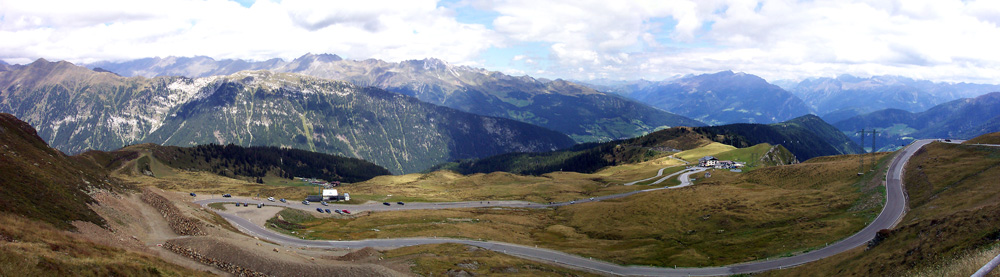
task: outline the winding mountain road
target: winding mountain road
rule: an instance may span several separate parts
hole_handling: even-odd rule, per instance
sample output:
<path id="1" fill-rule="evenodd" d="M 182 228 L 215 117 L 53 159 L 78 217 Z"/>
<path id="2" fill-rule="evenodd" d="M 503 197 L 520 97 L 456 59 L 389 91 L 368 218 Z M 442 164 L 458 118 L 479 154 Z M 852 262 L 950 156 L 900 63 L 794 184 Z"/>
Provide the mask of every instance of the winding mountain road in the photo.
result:
<path id="1" fill-rule="evenodd" d="M 304 240 L 283 235 L 254 224 L 243 218 L 226 212 L 216 212 L 221 216 L 227 219 L 243 232 L 280 244 L 301 247 L 329 248 L 392 247 L 398 247 L 424 244 L 457 243 L 472 245 L 512 255 L 562 264 L 617 275 L 664 276 L 682 276 L 686 275 L 705 276 L 727 275 L 758 272 L 795 266 L 832 256 L 867 243 L 879 230 L 893 228 L 900 220 L 905 211 L 906 199 L 902 187 L 902 175 L 905 164 L 916 151 L 933 140 L 919 140 L 905 147 L 892 161 L 886 178 L 887 198 L 885 206 L 877 218 L 869 225 L 854 235 L 821 249 L 790 257 L 717 267 L 695 268 L 666 268 L 642 266 L 624 266 L 552 250 L 500 242 L 447 238 L 414 238 L 376 239 L 353 241 L 332 241 Z M 334 208 L 368 211 L 486 207 L 506 206 L 511 207 L 550 207 L 572 204 L 567 202 L 547 205 L 518 201 L 492 201 L 488 204 L 475 201 L 468 202 L 438 203 L 413 203 L 402 206 L 366 205 L 330 205 Z M 595 197 L 593 201 L 623 197 L 639 193 L 670 188 L 663 187 L 600 197 Z M 203 205 L 211 203 L 238 201 L 233 199 L 206 199 L 194 202 Z M 290 204 L 282 206 L 311 210 L 320 205 L 310 206 Z M 682 184 L 672 188 L 691 186 L 691 182 L 682 179 Z M 688 171 L 681 177 L 685 177 L 701 171 Z M 592 200 L 586 199 L 575 203 L 587 202 Z M 257 200 L 249 203 L 261 202 Z"/>

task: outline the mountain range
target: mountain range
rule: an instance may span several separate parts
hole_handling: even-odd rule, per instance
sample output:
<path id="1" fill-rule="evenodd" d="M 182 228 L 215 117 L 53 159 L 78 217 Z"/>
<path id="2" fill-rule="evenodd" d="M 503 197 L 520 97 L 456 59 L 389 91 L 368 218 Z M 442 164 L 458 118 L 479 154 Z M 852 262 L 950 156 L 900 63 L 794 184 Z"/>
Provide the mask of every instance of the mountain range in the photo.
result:
<path id="1" fill-rule="evenodd" d="M 864 78 L 847 75 L 842 75 L 835 78 L 809 78 L 797 83 L 793 82 L 783 82 L 784 87 L 806 102 L 811 110 L 829 122 L 836 122 L 857 115 L 890 108 L 914 112 L 922 112 L 936 105 L 957 99 L 974 97 L 990 92 L 1000 91 L 1000 85 L 934 82 L 897 76 L 875 76 Z"/>
<path id="2" fill-rule="evenodd" d="M 661 81 L 620 81 L 601 79 L 578 82 L 595 89 L 623 95 L 660 108 L 712 124 L 741 123 L 757 122 L 762 123 L 778 122 L 808 113 L 820 115 L 826 122 L 837 122 L 858 115 L 889 108 L 905 110 L 911 112 L 922 112 L 936 105 L 957 99 L 974 97 L 991 92 L 1000 91 L 1000 85 L 967 83 L 934 82 L 897 76 L 874 76 L 865 78 L 848 75 L 841 75 L 835 78 L 807 78 L 801 81 L 779 80 L 769 82 L 750 74 L 725 71 L 711 74 L 677 76 Z"/>
<path id="3" fill-rule="evenodd" d="M 297 74 L 262 71 L 243 71 L 232 75 L 197 78 L 177 77 L 123 77 L 107 72 L 98 72 L 66 62 L 49 62 L 41 59 L 15 70 L 0 72 L 0 112 L 8 112 L 37 127 L 39 136 L 56 148 L 69 153 L 79 153 L 87 149 L 112 150 L 131 144 L 151 142 L 168 145 L 186 146 L 211 143 L 249 146 L 264 145 L 296 148 L 366 159 L 397 173 L 415 172 L 445 161 L 474 158 L 510 152 L 546 151 L 571 146 L 575 141 L 561 133 L 514 120 L 477 115 L 423 102 L 415 98 L 372 87 L 366 87 Z"/>
<path id="4" fill-rule="evenodd" d="M 866 128 L 880 128 L 882 133 L 878 138 L 883 143 L 893 145 L 907 143 L 914 138 L 948 138 L 967 139 L 984 134 L 1000 131 L 1000 92 L 993 92 L 973 98 L 965 98 L 944 103 L 933 107 L 925 111 L 916 113 L 898 109 L 887 109 L 853 117 L 834 124 L 837 128 L 846 132 L 852 132 Z"/>
<path id="5" fill-rule="evenodd" d="M 655 82 L 643 80 L 623 83 L 606 82 L 602 85 L 591 85 L 592 87 L 616 93 L 662 109 L 695 119 L 712 125 L 738 123 L 769 123 L 780 122 L 810 113 L 809 109 L 801 99 L 777 86 L 771 84 L 759 77 L 751 74 L 724 71 L 719 73 L 685 76 L 677 79 Z"/>
<path id="6" fill-rule="evenodd" d="M 307 54 L 288 62 L 278 59 L 257 62 L 241 60 L 217 60 L 207 57 L 183 57 L 149 58 L 123 62 L 100 62 L 86 65 L 96 70 L 105 70 L 125 76 L 173 76 L 202 77 L 233 74 L 245 70 L 265 70 L 276 72 L 298 73 L 328 79 L 347 81 L 360 86 L 372 86 L 415 97 L 423 101 L 477 114 L 512 119 L 540 126 L 567 134 L 578 142 L 603 141 L 637 136 L 662 128 L 677 126 L 700 126 L 705 124 L 627 98 L 598 91 L 576 83 L 562 80 L 537 79 L 526 76 L 517 77 L 473 67 L 452 65 L 437 59 L 411 60 L 396 63 L 372 59 L 360 61 L 346 60 L 331 54 Z"/>

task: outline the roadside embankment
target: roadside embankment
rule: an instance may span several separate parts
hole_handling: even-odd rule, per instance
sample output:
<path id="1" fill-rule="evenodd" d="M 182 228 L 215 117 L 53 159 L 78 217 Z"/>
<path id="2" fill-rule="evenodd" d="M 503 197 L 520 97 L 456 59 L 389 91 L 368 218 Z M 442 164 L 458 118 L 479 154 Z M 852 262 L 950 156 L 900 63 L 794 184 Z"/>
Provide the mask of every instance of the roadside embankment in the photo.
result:
<path id="1" fill-rule="evenodd" d="M 153 207 L 160 212 L 162 216 L 166 219 L 171 229 L 178 235 L 195 236 L 205 235 L 204 231 L 202 230 L 198 221 L 187 217 L 182 214 L 180 210 L 164 197 L 152 191 L 148 187 L 142 190 L 141 200 L 142 200 Z"/>

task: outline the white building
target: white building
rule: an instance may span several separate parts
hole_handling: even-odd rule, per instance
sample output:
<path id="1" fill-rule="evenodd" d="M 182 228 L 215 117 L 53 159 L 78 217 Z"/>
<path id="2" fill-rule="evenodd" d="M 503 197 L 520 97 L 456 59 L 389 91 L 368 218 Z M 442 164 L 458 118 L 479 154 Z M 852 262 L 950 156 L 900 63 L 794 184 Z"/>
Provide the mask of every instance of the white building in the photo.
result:
<path id="1" fill-rule="evenodd" d="M 718 162 L 719 160 L 713 156 L 706 156 L 704 157 L 699 159 L 699 166 L 704 167 L 711 167 L 715 166 Z"/>

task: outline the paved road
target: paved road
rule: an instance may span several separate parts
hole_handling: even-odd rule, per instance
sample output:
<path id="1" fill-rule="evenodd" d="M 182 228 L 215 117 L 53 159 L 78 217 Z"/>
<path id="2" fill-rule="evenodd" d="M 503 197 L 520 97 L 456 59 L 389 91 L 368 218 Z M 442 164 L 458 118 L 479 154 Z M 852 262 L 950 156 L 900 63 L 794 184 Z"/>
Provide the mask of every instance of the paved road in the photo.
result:
<path id="1" fill-rule="evenodd" d="M 622 185 L 630 186 L 640 182 L 648 181 L 659 177 L 663 175 L 663 171 L 668 168 L 676 166 L 670 166 L 659 169 L 658 174 L 652 177 L 640 180 L 629 182 Z M 678 172 L 667 176 L 651 184 L 658 184 L 680 173 Z M 680 161 L 685 165 L 690 163 L 682 159 L 677 158 L 673 156 L 668 156 L 669 158 Z"/>
<path id="2" fill-rule="evenodd" d="M 880 230 L 893 228 L 899 221 L 905 211 L 906 199 L 902 189 L 902 172 L 906 162 L 918 149 L 934 140 L 919 140 L 906 147 L 891 162 L 886 180 L 887 192 L 887 202 L 879 216 L 868 226 L 852 236 L 821 249 L 807 253 L 784 258 L 718 267 L 696 268 L 668 268 L 637 266 L 624 266 L 587 258 L 552 250 L 499 242 L 444 238 L 418 238 L 378 239 L 354 241 L 327 241 L 305 240 L 285 236 L 251 223 L 245 219 L 225 212 L 218 213 L 246 233 L 284 245 L 325 248 L 395 247 L 423 244 L 449 243 L 459 243 L 477 246 L 517 256 L 553 262 L 618 275 L 667 276 L 708 276 L 727 275 L 758 272 L 795 266 L 828 257 L 865 244 Z M 484 205 L 477 202 L 437 203 L 416 203 L 404 205 L 407 210 L 411 207 L 435 208 L 475 207 Z M 488 206 L 546 207 L 570 204 L 560 203 L 552 205 L 530 204 L 520 201 L 491 202 Z M 378 205 L 343 205 L 352 207 L 356 210 L 385 210 L 372 207 Z M 670 188 L 654 188 L 606 197 L 622 197 L 638 193 L 666 189 Z M 195 202 L 204 205 L 215 202 L 234 201 L 231 199 L 206 199 Z M 691 185 L 689 181 L 673 188 Z M 608 198 L 595 198 L 596 201 Z M 314 210 L 316 205 L 307 208 Z M 394 209 L 405 209 L 398 206 Z"/>
<path id="3" fill-rule="evenodd" d="M 622 185 L 629 186 L 630 186 L 640 182 L 642 182 L 654 179 L 663 175 L 663 171 L 668 168 L 671 168 L 669 167 L 665 167 L 660 169 L 659 168 L 658 174 L 654 176 L 649 178 L 644 179 L 630 182 L 624 184 Z"/>
<path id="4" fill-rule="evenodd" d="M 696 167 L 689 170 L 683 171 L 681 171 L 685 173 L 678 177 L 678 179 L 681 183 L 680 185 L 672 187 L 670 188 L 678 188 L 685 187 L 693 185 L 690 176 L 694 174 L 702 172 L 707 170 L 709 168 L 700 167 Z"/>

